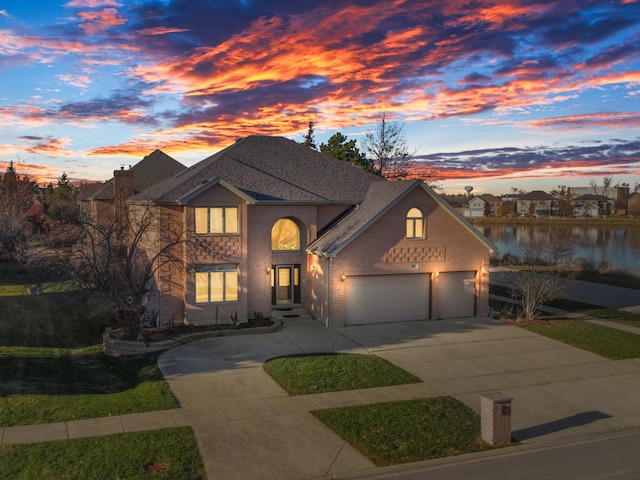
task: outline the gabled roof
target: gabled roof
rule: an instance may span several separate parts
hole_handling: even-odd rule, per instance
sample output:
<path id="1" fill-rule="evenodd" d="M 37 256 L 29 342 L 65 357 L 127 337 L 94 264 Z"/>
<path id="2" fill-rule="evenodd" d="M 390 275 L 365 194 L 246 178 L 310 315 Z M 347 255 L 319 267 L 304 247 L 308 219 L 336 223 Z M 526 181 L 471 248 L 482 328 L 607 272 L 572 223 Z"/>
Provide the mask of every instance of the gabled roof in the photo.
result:
<path id="1" fill-rule="evenodd" d="M 543 191 L 533 191 L 531 192 L 521 196 L 519 200 L 542 201 L 554 200 L 554 197 L 547 193 Z"/>
<path id="2" fill-rule="evenodd" d="M 131 168 L 134 173 L 134 188 L 136 193 L 143 191 L 165 179 L 166 178 L 185 170 L 187 167 L 160 150 L 156 150 L 145 157 Z M 114 200 L 113 183 L 113 178 L 108 181 L 93 195 L 92 199 L 97 200 Z"/>
<path id="3" fill-rule="evenodd" d="M 491 194 L 483 194 L 478 197 L 488 203 L 501 203 L 502 199 Z"/>
<path id="4" fill-rule="evenodd" d="M 484 244 L 491 253 L 497 252 L 497 248 L 459 215 L 449 203 L 436 194 L 420 180 L 407 180 L 401 181 L 372 183 L 363 202 L 359 204 L 335 226 L 327 231 L 307 248 L 307 252 L 324 257 L 335 258 L 339 253 L 343 249 L 408 194 L 417 188 L 422 188 L 439 206 L 443 208 L 471 234 Z"/>
<path id="5" fill-rule="evenodd" d="M 188 200 L 211 184 L 222 181 L 224 185 L 233 187 L 255 203 L 301 203 L 320 204 L 333 203 L 351 205 L 362 202 L 371 183 L 387 183 L 384 179 L 343 161 L 330 157 L 284 137 L 250 136 L 240 140 L 221 151 L 199 162 L 185 171 L 166 180 L 133 197 L 131 201 L 149 201 L 165 204 L 185 204 Z"/>

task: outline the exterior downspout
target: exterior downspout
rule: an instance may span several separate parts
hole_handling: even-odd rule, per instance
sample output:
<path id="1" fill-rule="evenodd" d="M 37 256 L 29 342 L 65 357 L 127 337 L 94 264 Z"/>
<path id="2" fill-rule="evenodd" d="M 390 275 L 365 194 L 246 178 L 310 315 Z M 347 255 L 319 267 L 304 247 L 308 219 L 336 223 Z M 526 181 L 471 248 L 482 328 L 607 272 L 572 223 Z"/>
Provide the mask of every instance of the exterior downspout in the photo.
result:
<path id="1" fill-rule="evenodd" d="M 330 302 L 330 290 L 331 268 L 330 270 L 331 263 L 331 259 L 330 257 L 326 257 L 327 263 L 327 310 L 325 318 L 325 327 L 327 327 L 328 329 L 329 324 Z"/>

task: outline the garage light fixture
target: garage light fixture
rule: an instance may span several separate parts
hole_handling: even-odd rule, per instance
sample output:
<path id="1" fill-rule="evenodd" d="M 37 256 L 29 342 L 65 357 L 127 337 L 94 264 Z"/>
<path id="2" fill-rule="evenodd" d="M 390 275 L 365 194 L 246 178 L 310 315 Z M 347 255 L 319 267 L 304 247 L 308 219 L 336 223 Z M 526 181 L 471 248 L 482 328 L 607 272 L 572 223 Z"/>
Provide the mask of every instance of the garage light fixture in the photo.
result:
<path id="1" fill-rule="evenodd" d="M 346 279 L 346 274 L 342 274 L 341 276 L 341 280 L 344 282 Z"/>

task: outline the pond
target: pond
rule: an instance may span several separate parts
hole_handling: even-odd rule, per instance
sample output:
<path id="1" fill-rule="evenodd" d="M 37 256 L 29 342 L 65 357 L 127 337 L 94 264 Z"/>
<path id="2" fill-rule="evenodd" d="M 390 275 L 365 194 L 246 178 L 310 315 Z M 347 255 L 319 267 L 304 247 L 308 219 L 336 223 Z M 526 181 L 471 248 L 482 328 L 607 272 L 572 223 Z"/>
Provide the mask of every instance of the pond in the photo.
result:
<path id="1" fill-rule="evenodd" d="M 636 270 L 640 269 L 640 227 L 609 227 L 565 225 L 549 225 L 496 224 L 474 226 L 499 248 L 501 255 L 508 254 L 522 255 L 524 251 L 543 251 L 555 247 L 568 250 L 571 256 L 576 259 L 589 259 L 597 266 L 604 264 L 623 270 L 625 269 Z"/>

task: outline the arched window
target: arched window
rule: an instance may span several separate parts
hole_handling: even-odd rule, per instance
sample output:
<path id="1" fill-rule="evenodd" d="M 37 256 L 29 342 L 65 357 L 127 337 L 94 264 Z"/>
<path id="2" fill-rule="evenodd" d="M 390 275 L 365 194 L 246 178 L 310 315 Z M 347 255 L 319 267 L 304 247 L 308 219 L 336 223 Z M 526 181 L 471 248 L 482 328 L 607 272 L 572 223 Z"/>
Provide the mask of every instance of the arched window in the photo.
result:
<path id="1" fill-rule="evenodd" d="M 422 213 L 420 209 L 414 207 L 410 209 L 407 215 L 406 220 L 406 238 L 411 239 L 420 239 L 424 238 L 424 218 Z"/>
<path id="2" fill-rule="evenodd" d="M 298 226 L 291 219 L 282 218 L 275 223 L 272 229 L 271 235 L 272 243 L 272 250 L 276 251 L 289 250 L 300 250 L 300 232 Z"/>

